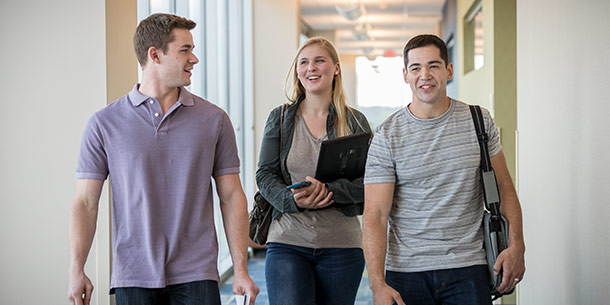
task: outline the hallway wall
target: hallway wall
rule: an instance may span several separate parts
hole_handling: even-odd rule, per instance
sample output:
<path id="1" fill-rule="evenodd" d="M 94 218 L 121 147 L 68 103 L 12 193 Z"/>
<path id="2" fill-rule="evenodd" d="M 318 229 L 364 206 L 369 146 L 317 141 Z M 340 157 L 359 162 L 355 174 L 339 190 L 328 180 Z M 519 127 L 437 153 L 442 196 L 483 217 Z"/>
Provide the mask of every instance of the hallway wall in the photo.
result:
<path id="1" fill-rule="evenodd" d="M 106 104 L 105 0 L 60 0 L 54 1 L 28 0 L 24 1 L 1 1 L 0 6 L 0 33 L 3 42 L 0 60 L 0 99 L 2 107 L 2 118 L 0 122 L 0 205 L 2 209 L 0 216 L 0 271 L 2 278 L 0 289 L 0 304 L 67 304 L 68 255 L 67 226 L 69 207 L 75 191 L 75 169 L 81 134 L 86 122 L 91 115 Z M 93 247 L 86 270 L 95 278 L 97 248 Z M 107 294 L 103 285 L 96 285 L 96 296 Z M 108 202 L 107 195 L 100 202 Z"/>
<path id="2" fill-rule="evenodd" d="M 266 120 L 271 110 L 287 101 L 284 92 L 284 82 L 289 69 L 299 44 L 299 0 L 258 0 L 253 2 L 254 76 L 254 88 L 255 148 L 255 159 L 257 163 Z"/>
<path id="3" fill-rule="evenodd" d="M 519 293 L 519 305 L 543 305 L 610 304 L 610 222 L 607 217 L 610 213 L 610 180 L 608 172 L 610 168 L 610 126 L 607 121 L 610 111 L 609 71 L 610 67 L 608 29 L 610 25 L 610 2 L 605 0 L 565 1 L 545 0 L 517 0 L 517 68 L 519 149 L 518 174 L 519 193 L 523 208 L 527 271 Z"/>

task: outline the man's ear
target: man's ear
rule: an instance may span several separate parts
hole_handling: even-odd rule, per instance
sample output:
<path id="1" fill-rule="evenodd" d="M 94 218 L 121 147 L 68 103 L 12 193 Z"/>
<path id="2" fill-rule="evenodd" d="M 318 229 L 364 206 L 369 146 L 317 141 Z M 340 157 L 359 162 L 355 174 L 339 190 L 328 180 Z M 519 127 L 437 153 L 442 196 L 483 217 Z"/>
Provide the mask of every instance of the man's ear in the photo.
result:
<path id="1" fill-rule="evenodd" d="M 160 63 L 160 50 L 153 46 L 151 46 L 148 50 L 147 54 L 148 56 L 148 60 L 154 62 L 158 64 Z"/>
<path id="2" fill-rule="evenodd" d="M 448 75 L 447 80 L 451 80 L 453 76 L 453 65 L 454 64 L 450 63 L 447 65 L 447 69 Z"/>
<path id="3" fill-rule="evenodd" d="M 403 67 L 402 69 L 403 71 L 403 76 L 405 83 L 409 84 L 407 77 L 407 73 L 408 73 L 406 69 L 406 68 Z"/>

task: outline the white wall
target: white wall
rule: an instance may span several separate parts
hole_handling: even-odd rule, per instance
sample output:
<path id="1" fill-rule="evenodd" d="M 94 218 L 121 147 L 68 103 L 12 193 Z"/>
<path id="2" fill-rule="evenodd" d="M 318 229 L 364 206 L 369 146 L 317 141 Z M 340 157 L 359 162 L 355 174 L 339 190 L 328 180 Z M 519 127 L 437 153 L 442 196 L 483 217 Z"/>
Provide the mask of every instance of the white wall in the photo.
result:
<path id="1" fill-rule="evenodd" d="M 253 13 L 254 72 L 254 104 L 256 157 L 257 163 L 265 124 L 270 111 L 274 108 L 288 101 L 284 94 L 284 82 L 289 69 L 299 44 L 299 0 L 253 0 Z"/>
<path id="2" fill-rule="evenodd" d="M 0 1 L 0 30 L 2 42 L 0 57 L 0 103 L 2 116 L 0 120 L 0 205 L 2 209 L 0 213 L 0 275 L 2 279 L 0 286 L 0 304 L 66 304 L 68 259 L 67 226 L 69 206 L 75 190 L 75 168 L 82 130 L 88 117 L 106 104 L 105 43 L 104 0 L 28 0 L 28 1 Z M 89 272 L 95 275 L 94 265 L 89 264 Z"/>
<path id="3" fill-rule="evenodd" d="M 355 107 L 357 103 L 356 98 L 356 86 L 357 82 L 356 67 L 356 59 L 357 55 L 347 54 L 341 54 L 340 57 L 341 70 L 343 83 L 343 86 L 347 100 L 347 102 L 350 106 Z"/>
<path id="4" fill-rule="evenodd" d="M 610 2 L 605 0 L 567 1 L 543 0 L 517 0 L 518 114 L 519 144 L 518 176 L 519 190 L 523 208 L 527 271 L 519 293 L 519 305 L 537 305 L 610 304 L 610 299 L 610 205 L 610 125 L 608 121 L 610 113 L 610 40 L 608 35 L 610 10 Z"/>

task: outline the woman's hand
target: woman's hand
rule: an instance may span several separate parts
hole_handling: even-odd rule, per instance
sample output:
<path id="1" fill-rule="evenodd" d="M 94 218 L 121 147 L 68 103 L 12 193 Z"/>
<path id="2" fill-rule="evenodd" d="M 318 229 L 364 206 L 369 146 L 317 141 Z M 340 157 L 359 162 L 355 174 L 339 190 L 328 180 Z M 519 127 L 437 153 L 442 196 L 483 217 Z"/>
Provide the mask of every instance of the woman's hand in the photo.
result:
<path id="1" fill-rule="evenodd" d="M 306 180 L 311 182 L 310 186 L 297 189 L 292 189 L 294 196 L 294 200 L 296 204 L 299 208 L 310 209 L 317 209 L 329 206 L 331 204 L 334 202 L 331 198 L 332 196 L 332 192 L 329 192 L 327 186 L 323 183 L 318 180 L 307 175 Z"/>

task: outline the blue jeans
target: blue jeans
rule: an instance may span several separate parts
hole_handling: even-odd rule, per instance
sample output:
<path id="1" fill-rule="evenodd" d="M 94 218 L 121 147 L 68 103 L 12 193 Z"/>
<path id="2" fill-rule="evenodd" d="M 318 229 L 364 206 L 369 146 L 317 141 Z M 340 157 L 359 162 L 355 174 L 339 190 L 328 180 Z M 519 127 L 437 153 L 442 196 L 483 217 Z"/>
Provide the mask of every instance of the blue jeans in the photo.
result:
<path id="1" fill-rule="evenodd" d="M 220 305 L 221 303 L 218 282 L 211 280 L 205 280 L 173 285 L 170 285 L 164 288 L 145 288 L 135 287 L 115 288 L 116 305 Z"/>
<path id="2" fill-rule="evenodd" d="M 386 280 L 387 284 L 399 292 L 404 302 L 408 305 L 491 305 L 491 293 L 489 287 L 489 283 L 488 270 L 486 265 L 477 265 L 469 267 L 410 273 L 386 271 Z"/>
<path id="3" fill-rule="evenodd" d="M 268 243 L 265 267 L 265 272 L 268 296 L 270 305 L 349 305 L 354 304 L 358 288 L 361 280 L 364 267 L 364 256 L 361 248 L 330 248 L 316 249 L 279 243 Z"/>

